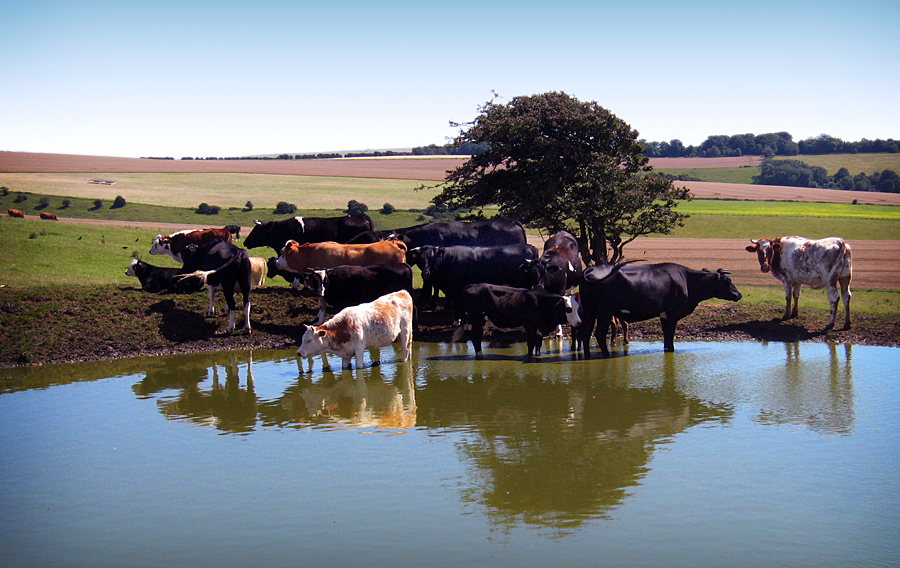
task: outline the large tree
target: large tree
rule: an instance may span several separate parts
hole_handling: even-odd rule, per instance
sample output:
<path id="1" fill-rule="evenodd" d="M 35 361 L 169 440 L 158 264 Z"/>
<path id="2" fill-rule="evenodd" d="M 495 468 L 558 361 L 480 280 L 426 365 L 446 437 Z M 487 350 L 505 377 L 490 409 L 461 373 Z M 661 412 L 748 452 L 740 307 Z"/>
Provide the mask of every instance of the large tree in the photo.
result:
<path id="1" fill-rule="evenodd" d="M 487 206 L 498 206 L 501 215 L 511 217 L 551 234 L 564 229 L 574 234 L 582 246 L 582 254 L 587 262 L 612 263 L 622 259 L 624 246 L 639 236 L 670 233 L 675 226 L 682 226 L 685 216 L 674 211 L 678 201 L 691 199 L 690 192 L 653 173 L 637 137 L 637 131 L 595 102 L 585 103 L 560 91 L 516 98 L 503 105 L 491 100 L 479 109 L 480 113 L 473 122 L 465 124 L 454 144 L 483 144 L 487 149 L 448 173 L 444 181 L 436 186 L 442 192 L 432 200 L 439 205 L 480 211 Z"/>

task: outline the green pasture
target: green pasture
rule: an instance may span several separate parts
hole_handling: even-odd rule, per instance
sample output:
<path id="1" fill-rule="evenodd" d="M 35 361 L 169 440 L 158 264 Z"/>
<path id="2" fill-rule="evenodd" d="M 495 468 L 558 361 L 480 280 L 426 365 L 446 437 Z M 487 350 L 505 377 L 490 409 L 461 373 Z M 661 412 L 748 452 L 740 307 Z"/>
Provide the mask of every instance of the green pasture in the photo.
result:
<path id="1" fill-rule="evenodd" d="M 787 159 L 801 161 L 811 166 L 825 167 L 829 175 L 834 175 L 842 167 L 846 167 L 851 175 L 862 173 L 869 175 L 879 171 L 890 170 L 900 174 L 900 153 L 888 154 L 839 154 L 817 155 L 802 155 L 786 157 L 779 156 L 774 159 Z"/>
<path id="2" fill-rule="evenodd" d="M 731 183 L 742 184 L 751 184 L 753 176 L 759 175 L 760 171 L 759 167 L 732 167 L 730 168 L 701 168 L 679 169 L 655 169 L 655 173 L 662 173 L 677 176 L 687 176 L 692 179 L 707 182 Z"/>
<path id="3" fill-rule="evenodd" d="M 182 174 L 178 173 L 132 174 L 108 174 L 72 173 L 58 174 L 0 173 L 0 185 L 9 188 L 11 192 L 25 192 L 42 195 L 84 199 L 90 201 L 100 199 L 111 204 L 117 195 L 124 197 L 127 202 L 170 207 L 195 209 L 202 202 L 224 208 L 243 208 L 249 200 L 257 208 L 274 209 L 278 202 L 294 203 L 301 210 L 344 209 L 350 199 L 364 203 L 374 210 L 380 209 L 386 202 L 398 209 L 425 209 L 436 191 L 414 191 L 425 182 L 409 180 L 252 174 Z M 100 185 L 89 183 L 93 179 L 115 180 L 115 185 Z"/>

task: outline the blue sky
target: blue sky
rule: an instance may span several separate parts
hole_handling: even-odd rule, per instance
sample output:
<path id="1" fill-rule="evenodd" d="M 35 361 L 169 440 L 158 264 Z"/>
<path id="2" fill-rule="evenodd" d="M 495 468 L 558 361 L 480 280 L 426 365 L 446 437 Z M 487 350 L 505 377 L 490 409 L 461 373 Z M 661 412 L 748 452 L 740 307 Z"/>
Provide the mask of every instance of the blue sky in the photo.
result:
<path id="1" fill-rule="evenodd" d="M 256 1 L 67 2 L 32 0 L 0 4 L 0 150 L 119 156 L 225 157 L 255 154 L 377 149 L 444 143 L 459 131 L 448 123 L 471 121 L 494 90 L 504 99 L 550 91 L 563 91 L 583 101 L 596 101 L 639 131 L 642 138 L 698 144 L 710 135 L 788 131 L 796 141 L 825 133 L 848 140 L 900 137 L 900 3 L 893 1 L 667 2 L 485 1 L 427 2 L 306 2 Z"/>

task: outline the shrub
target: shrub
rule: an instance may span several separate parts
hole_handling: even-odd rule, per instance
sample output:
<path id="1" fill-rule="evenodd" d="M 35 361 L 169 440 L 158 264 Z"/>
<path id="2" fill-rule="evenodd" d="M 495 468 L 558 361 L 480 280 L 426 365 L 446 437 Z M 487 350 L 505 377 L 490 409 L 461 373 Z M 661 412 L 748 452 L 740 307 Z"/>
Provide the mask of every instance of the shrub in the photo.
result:
<path id="1" fill-rule="evenodd" d="M 93 202 L 93 208 L 90 210 L 98 210 L 102 208 L 103 207 L 103 203 L 101 199 L 95 199 Z"/>
<path id="2" fill-rule="evenodd" d="M 274 213 L 277 214 L 294 214 L 297 208 L 296 205 L 282 201 L 277 204 Z"/>
<path id="3" fill-rule="evenodd" d="M 196 211 L 197 214 L 212 215 L 217 215 L 220 210 L 220 206 L 210 205 L 206 203 L 201 203 Z"/>
<path id="4" fill-rule="evenodd" d="M 120 195 L 115 198 L 115 199 L 113 204 L 111 208 L 113 209 L 120 208 L 124 207 L 126 205 L 126 201 L 125 198 Z"/>
<path id="5" fill-rule="evenodd" d="M 50 202 L 49 197 L 44 196 L 40 198 L 39 203 L 36 209 L 43 209 L 47 208 L 50 204 Z"/>
<path id="6" fill-rule="evenodd" d="M 19 193 L 14 200 L 14 203 L 19 203 L 23 202 L 27 200 L 27 196 L 23 193 Z"/>
<path id="7" fill-rule="evenodd" d="M 64 199 L 62 202 L 62 209 L 65 209 L 70 207 L 71 205 L 71 200 L 69 199 Z"/>
<path id="8" fill-rule="evenodd" d="M 252 202 L 248 200 L 245 205 L 244 210 L 250 212 L 248 211 L 252 211 L 253 207 L 253 206 Z"/>
<path id="9" fill-rule="evenodd" d="M 368 206 L 355 200 L 349 200 L 347 210 L 348 214 L 365 214 L 368 210 Z"/>
<path id="10" fill-rule="evenodd" d="M 384 203 L 380 211 L 381 214 L 386 215 L 392 214 L 396 210 L 394 206 L 389 203 Z"/>

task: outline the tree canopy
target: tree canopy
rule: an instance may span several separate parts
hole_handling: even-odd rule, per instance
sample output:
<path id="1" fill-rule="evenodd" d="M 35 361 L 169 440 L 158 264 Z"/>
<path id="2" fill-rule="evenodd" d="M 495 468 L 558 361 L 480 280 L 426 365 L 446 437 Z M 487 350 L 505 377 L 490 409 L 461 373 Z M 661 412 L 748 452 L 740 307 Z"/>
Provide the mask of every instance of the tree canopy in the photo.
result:
<path id="1" fill-rule="evenodd" d="M 595 102 L 582 102 L 563 92 L 549 92 L 544 94 L 516 97 L 504 105 L 490 100 L 479 109 L 480 113 L 456 138 L 455 144 L 480 143 L 487 148 L 447 174 L 433 202 L 451 209 L 465 208 L 477 210 L 480 216 L 484 207 L 497 205 L 501 214 L 539 228 L 550 234 L 563 230 L 573 233 L 579 241 L 586 262 L 611 263 L 623 259 L 623 247 L 639 236 L 670 233 L 675 226 L 681 226 L 686 215 L 674 212 L 678 201 L 691 199 L 690 192 L 653 173 L 636 130 Z"/>

